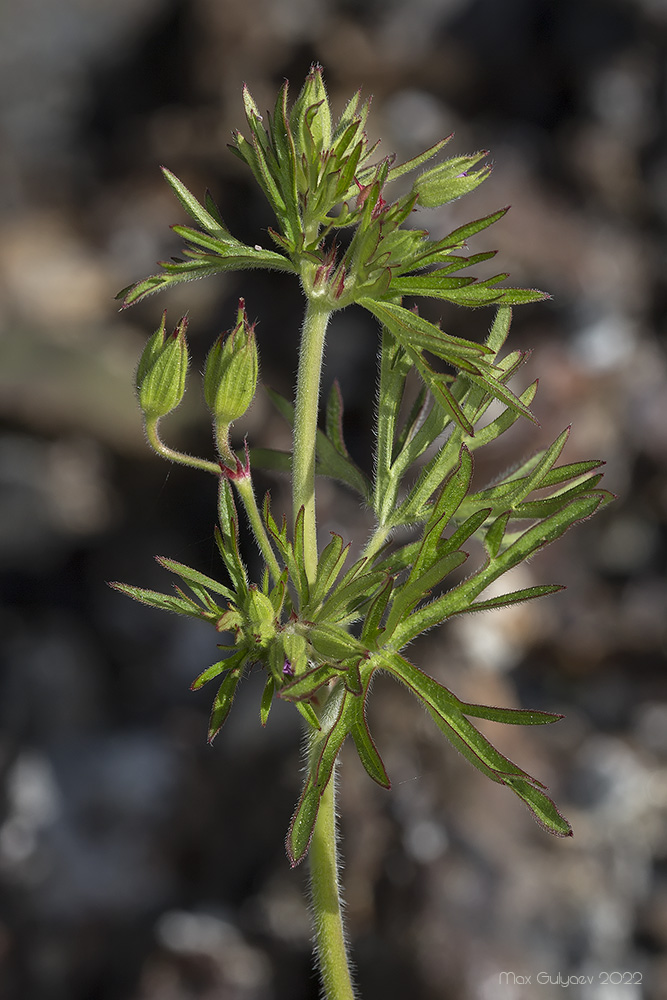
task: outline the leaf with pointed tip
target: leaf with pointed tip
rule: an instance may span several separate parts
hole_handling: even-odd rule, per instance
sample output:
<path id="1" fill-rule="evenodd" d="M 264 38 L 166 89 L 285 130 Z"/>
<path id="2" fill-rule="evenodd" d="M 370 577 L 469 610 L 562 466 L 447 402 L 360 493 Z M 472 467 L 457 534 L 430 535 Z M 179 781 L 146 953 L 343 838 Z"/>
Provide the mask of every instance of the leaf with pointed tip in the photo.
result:
<path id="1" fill-rule="evenodd" d="M 352 620 L 357 617 L 356 612 L 365 602 L 371 600 L 377 587 L 385 581 L 385 573 L 381 570 L 373 569 L 367 572 L 360 572 L 368 560 L 364 557 L 354 564 L 324 602 L 316 617 L 318 623 L 333 621 L 340 622 L 352 616 Z"/>
<path id="2" fill-rule="evenodd" d="M 557 513 L 539 522 L 526 530 L 494 559 L 488 559 L 478 571 L 456 587 L 414 613 L 407 622 L 400 623 L 393 638 L 397 646 L 405 645 L 421 633 L 455 614 L 465 612 L 484 589 L 510 569 L 529 558 L 541 548 L 554 541 L 574 525 L 592 516 L 600 505 L 602 497 L 595 494 L 576 498 L 569 502 Z"/>
<path id="3" fill-rule="evenodd" d="M 140 603 L 160 610 L 164 610 L 194 618 L 203 618 L 205 613 L 202 608 L 189 598 L 169 595 L 147 589 L 116 582 L 110 582 L 110 587 Z"/>
<path id="4" fill-rule="evenodd" d="M 219 514 L 220 526 L 216 525 L 214 529 L 214 535 L 217 547 L 233 583 L 235 591 L 242 601 L 247 595 L 248 587 L 248 580 L 246 570 L 241 559 L 238 544 L 239 523 L 230 484 L 226 478 L 220 483 L 218 510 Z"/>
<path id="5" fill-rule="evenodd" d="M 565 589 L 563 585 L 552 584 L 554 585 L 537 585 L 484 600 L 475 602 L 457 612 L 457 614 L 472 613 L 484 610 L 490 610 L 523 602 L 528 600 L 550 595 Z"/>
<path id="6" fill-rule="evenodd" d="M 213 236 L 232 239 L 231 235 L 220 219 L 215 217 L 206 209 L 200 203 L 181 181 L 169 170 L 163 166 L 161 170 L 165 179 L 169 184 L 188 214 L 207 232 Z"/>
<path id="7" fill-rule="evenodd" d="M 336 581 L 341 571 L 349 553 L 351 542 L 345 546 L 341 536 L 332 532 L 332 540 L 324 549 L 319 558 L 315 583 L 311 589 L 311 596 L 309 608 L 314 609 L 318 607 Z"/>
<path id="8" fill-rule="evenodd" d="M 448 740 L 479 770 L 493 781 L 506 785 L 526 803 L 539 823 L 550 832 L 560 836 L 567 836 L 571 834 L 570 826 L 543 791 L 545 786 L 496 749 L 469 721 L 464 714 L 465 709 L 476 706 L 464 706 L 445 688 L 432 678 L 425 674 L 398 654 L 384 654 L 381 664 L 382 668 L 387 670 L 403 683 L 424 702 L 429 713 Z"/>
<path id="9" fill-rule="evenodd" d="M 365 616 L 360 638 L 362 643 L 369 647 L 374 647 L 380 634 L 383 630 L 381 623 L 390 598 L 394 584 L 394 579 L 389 575 L 384 585 L 378 592 L 372 602 Z"/>
<path id="10" fill-rule="evenodd" d="M 488 150 L 483 150 L 472 154 L 453 157 L 426 171 L 416 179 L 413 186 L 418 195 L 418 204 L 430 209 L 447 204 L 472 191 L 487 178 L 491 171 L 491 166 L 486 164 L 476 170 L 471 169 L 482 159 L 488 155 Z"/>
<path id="11" fill-rule="evenodd" d="M 343 401 L 339 383 L 336 378 L 332 385 L 327 402 L 326 411 L 326 435 L 339 453 L 344 457 L 349 458 L 343 435 Z"/>
<path id="12" fill-rule="evenodd" d="M 518 709 L 489 706 L 463 702 L 459 702 L 459 707 L 463 714 L 469 717 L 473 717 L 506 724 L 528 726 L 549 724 L 565 718 L 560 714 L 528 709 Z"/>
<path id="13" fill-rule="evenodd" d="M 213 664 L 201 673 L 191 684 L 191 690 L 196 691 L 224 671 L 232 671 L 241 666 L 246 658 L 247 654 L 245 648 L 234 652 L 228 657 Z"/>
<path id="14" fill-rule="evenodd" d="M 212 578 L 201 572 L 174 560 L 166 557 L 155 556 L 155 558 L 159 565 L 171 572 L 181 577 L 187 583 L 193 583 L 206 588 L 232 601 L 236 599 L 235 594 L 227 587 Z"/>
<path id="15" fill-rule="evenodd" d="M 313 730 L 319 731 L 321 726 L 315 710 L 310 702 L 306 701 L 295 701 L 294 703 L 297 709 L 305 720 L 309 727 Z"/>
<path id="16" fill-rule="evenodd" d="M 309 744 L 307 761 L 307 773 L 302 794 L 291 821 L 286 842 L 287 853 L 293 867 L 301 861 L 307 852 L 309 846 L 321 796 L 331 778 L 337 756 L 348 733 L 346 711 L 349 699 L 356 698 L 341 687 L 331 694 L 324 708 L 321 731 L 309 734 Z M 297 702 L 297 707 L 303 703 Z"/>
<path id="17" fill-rule="evenodd" d="M 278 695 L 282 700 L 295 702 L 311 698 L 321 687 L 335 676 L 339 676 L 343 671 L 341 667 L 328 662 L 316 666 L 307 672 L 296 677 L 281 688 Z"/>
<path id="18" fill-rule="evenodd" d="M 213 705 L 209 722 L 208 739 L 209 745 L 213 741 L 225 722 L 230 710 L 239 681 L 243 671 L 239 669 L 229 671 L 224 678 L 216 695 Z"/>
<path id="19" fill-rule="evenodd" d="M 366 717 L 366 701 L 371 674 L 365 683 L 363 697 L 358 697 L 350 702 L 350 711 L 349 732 L 353 739 L 360 760 L 366 771 L 373 780 L 382 787 L 388 789 L 392 786 L 384 765 L 384 764 L 370 733 Z"/>
<path id="20" fill-rule="evenodd" d="M 294 582 L 297 587 L 300 601 L 303 605 L 307 605 L 309 601 L 309 583 L 305 568 L 305 509 L 303 505 L 299 508 L 295 522 L 293 547 L 294 557 L 294 570 L 289 570 L 293 575 Z M 296 577 L 294 577 L 294 572 L 296 572 Z"/>
<path id="21" fill-rule="evenodd" d="M 445 449 L 440 449 L 421 471 L 419 476 L 406 498 L 390 520 L 391 524 L 411 523 L 421 518 L 426 504 L 451 467 L 449 455 Z M 435 507 L 429 514 L 429 522 L 435 517 L 438 521 L 444 514 L 448 514 L 442 528 L 458 510 L 464 500 L 471 481 L 473 465 L 470 451 L 465 445 L 461 445 L 457 463 L 450 475 Z"/>
<path id="22" fill-rule="evenodd" d="M 388 618 L 385 629 L 385 635 L 387 640 L 392 636 L 397 625 L 411 614 L 416 605 L 423 599 L 427 598 L 431 589 L 437 585 L 448 575 L 463 564 L 468 557 L 467 552 L 455 551 L 443 555 L 395 590 L 391 613 Z"/>
<path id="23" fill-rule="evenodd" d="M 544 793 L 541 789 L 537 788 L 528 781 L 510 776 L 505 779 L 505 783 L 523 800 L 530 810 L 538 824 L 547 832 L 560 837 L 569 837 L 574 834 L 569 823 L 556 807 L 552 799 Z"/>
<path id="24" fill-rule="evenodd" d="M 387 182 L 390 182 L 417 168 L 430 159 L 443 149 L 446 144 L 452 139 L 453 133 L 439 141 L 431 147 L 409 160 L 390 169 L 387 176 Z"/>
<path id="25" fill-rule="evenodd" d="M 511 511 L 507 510 L 498 516 L 489 527 L 485 534 L 484 541 L 484 545 L 490 558 L 495 558 L 497 555 L 504 537 Z"/>
<path id="26" fill-rule="evenodd" d="M 273 697 L 275 689 L 275 683 L 273 675 L 269 673 L 263 692 L 260 707 L 260 720 L 262 727 L 266 726 L 273 701 Z"/>
<path id="27" fill-rule="evenodd" d="M 197 245 L 210 247 L 212 252 L 208 253 L 196 252 L 192 261 L 158 262 L 165 272 L 149 276 L 124 288 L 117 294 L 116 299 L 122 300 L 122 310 L 157 292 L 180 283 L 228 271 L 254 269 L 266 269 L 284 271 L 294 273 L 294 267 L 290 261 L 282 255 L 271 251 L 254 249 L 236 241 L 223 242 L 198 233 L 194 230 L 187 230 L 189 242 Z M 186 231 L 186 227 L 174 227 L 175 230 Z"/>

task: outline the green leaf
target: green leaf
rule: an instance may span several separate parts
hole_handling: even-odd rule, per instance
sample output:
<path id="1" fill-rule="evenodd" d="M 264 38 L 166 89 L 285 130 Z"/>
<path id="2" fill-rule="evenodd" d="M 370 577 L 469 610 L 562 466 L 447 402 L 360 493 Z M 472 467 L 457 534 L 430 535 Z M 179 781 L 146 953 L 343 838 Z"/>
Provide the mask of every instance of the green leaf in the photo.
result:
<path id="1" fill-rule="evenodd" d="M 361 633 L 361 642 L 369 647 L 374 647 L 382 630 L 381 622 L 392 592 L 394 581 L 392 577 L 388 576 L 384 586 L 380 589 L 371 603 L 365 617 Z"/>
<path id="2" fill-rule="evenodd" d="M 528 529 L 494 559 L 488 559 L 479 571 L 441 597 L 415 612 L 408 621 L 399 625 L 394 636 L 394 641 L 398 647 L 405 645 L 421 633 L 455 614 L 462 613 L 468 609 L 476 597 L 490 584 L 510 569 L 529 558 L 542 547 L 554 541 L 572 526 L 594 514 L 601 502 L 601 496 L 594 495 L 576 498 L 565 505 L 558 513 L 547 518 Z"/>
<path id="3" fill-rule="evenodd" d="M 367 563 L 367 559 L 363 558 L 350 569 L 323 604 L 316 617 L 317 624 L 332 621 L 340 622 L 355 620 L 358 616 L 357 612 L 363 605 L 374 597 L 376 589 L 379 585 L 384 584 L 386 574 L 381 570 L 373 570 L 359 575 L 362 566 Z"/>
<path id="4" fill-rule="evenodd" d="M 227 587 L 210 577 L 192 568 L 174 560 L 164 557 L 156 556 L 155 558 L 159 565 L 171 572 L 181 577 L 184 581 L 202 586 L 232 601 L 236 600 L 235 594 Z"/>
<path id="5" fill-rule="evenodd" d="M 204 618 L 204 610 L 188 598 L 169 595 L 158 592 L 117 582 L 110 582 L 110 587 L 138 602 L 157 609 L 164 610 L 196 618 Z"/>
<path id="6" fill-rule="evenodd" d="M 496 311 L 496 315 L 488 336 L 486 342 L 487 346 L 497 355 L 503 346 L 509 334 L 512 316 L 512 311 L 510 307 L 506 306 L 499 306 Z"/>
<path id="7" fill-rule="evenodd" d="M 310 699 L 321 687 L 335 676 L 339 676 L 344 672 L 341 667 L 330 663 L 323 663 L 298 676 L 284 685 L 279 692 L 279 696 L 282 700 L 295 702 L 304 699 Z"/>
<path id="8" fill-rule="evenodd" d="M 209 722 L 208 739 L 209 745 L 213 741 L 225 722 L 230 710 L 239 681 L 242 675 L 242 670 L 233 670 L 228 672 L 221 684 L 214 701 Z"/>
<path id="9" fill-rule="evenodd" d="M 301 796 L 291 821 L 286 840 L 286 851 L 292 867 L 296 867 L 303 859 L 307 853 L 309 847 L 319 807 L 322 791 L 315 783 L 309 775 L 305 783 Z"/>
<path id="10" fill-rule="evenodd" d="M 456 614 L 472 613 L 484 610 L 490 610 L 519 603 L 532 599 L 553 594 L 565 589 L 562 585 L 552 584 L 554 585 L 538 585 L 501 595 L 481 601 L 476 601 L 456 612 Z"/>
<path id="11" fill-rule="evenodd" d="M 275 449 L 265 448 L 250 448 L 249 453 L 251 468 L 278 472 L 287 474 L 291 473 L 292 463 L 292 456 L 291 452 L 280 451 Z"/>
<path id="12" fill-rule="evenodd" d="M 472 191 L 487 178 L 491 171 L 490 165 L 485 165 L 477 170 L 472 169 L 479 161 L 488 155 L 488 149 L 476 153 L 452 158 L 426 171 L 415 180 L 414 189 L 418 194 L 418 204 L 427 208 L 434 208 L 448 203 Z"/>
<path id="13" fill-rule="evenodd" d="M 494 558 L 498 554 L 505 532 L 510 515 L 510 511 L 508 510 L 498 516 L 490 526 L 486 532 L 484 540 L 485 547 L 490 558 Z"/>
<path id="14" fill-rule="evenodd" d="M 562 836 L 571 835 L 571 828 L 542 789 L 542 784 L 498 751 L 468 720 L 463 713 L 465 707 L 472 708 L 476 706 L 464 706 L 444 687 L 397 654 L 384 656 L 381 665 L 403 683 L 424 702 L 431 716 L 446 737 L 475 767 L 492 780 L 508 786 L 528 805 L 538 822 L 550 832 Z"/>
<path id="15" fill-rule="evenodd" d="M 248 589 L 248 580 L 246 570 L 241 559 L 238 544 L 238 534 L 239 530 L 238 517 L 229 481 L 225 478 L 220 481 L 218 500 L 218 508 L 220 527 L 215 526 L 214 533 L 216 544 L 233 583 L 234 588 L 239 599 L 243 600 L 247 597 Z"/>
<path id="16" fill-rule="evenodd" d="M 332 541 L 325 547 L 320 556 L 318 563 L 316 580 L 311 590 L 309 609 L 316 609 L 325 597 L 337 579 L 348 556 L 351 542 L 345 546 L 342 537 L 336 533 L 332 533 Z"/>
<path id="17" fill-rule="evenodd" d="M 520 415 L 519 411 L 508 406 L 506 410 L 493 420 L 481 428 L 476 428 L 474 437 L 466 441 L 468 448 L 472 451 L 476 450 L 499 437 L 514 424 Z M 537 379 L 523 391 L 518 397 L 523 404 L 527 407 L 533 400 L 537 391 L 538 385 Z"/>
<path id="18" fill-rule="evenodd" d="M 405 500 L 395 513 L 390 523 L 395 524 L 411 523 L 422 518 L 425 505 L 437 487 L 448 474 L 451 461 L 446 449 L 440 449 L 421 471 L 417 480 Z M 471 481 L 473 464 L 471 453 L 465 445 L 461 445 L 457 464 L 451 473 L 445 487 L 441 489 L 441 493 L 434 509 L 429 518 L 429 522 L 441 519 L 444 513 L 448 516 L 442 525 L 441 530 L 460 507 L 464 500 Z"/>
<path id="19" fill-rule="evenodd" d="M 411 614 L 415 606 L 429 595 L 431 589 L 438 584 L 448 575 L 464 563 L 467 558 L 467 553 L 456 551 L 444 554 L 409 578 L 402 586 L 396 589 L 391 612 L 386 624 L 386 635 L 387 639 L 392 636 L 397 625 Z"/>
<path id="20" fill-rule="evenodd" d="M 380 387 L 378 397 L 376 424 L 375 479 L 373 498 L 373 507 L 381 523 L 385 523 L 389 512 L 393 509 L 400 478 L 392 473 L 395 429 L 404 392 L 406 379 L 410 365 L 405 351 L 383 325 L 380 360 Z"/>
<path id="21" fill-rule="evenodd" d="M 486 216 L 463 225 L 454 230 L 446 237 L 433 246 L 433 254 L 436 255 L 441 251 L 449 248 L 462 247 L 469 238 L 500 220 L 510 210 L 508 206 Z M 438 262 L 434 259 L 427 262 L 429 263 Z M 422 262 L 421 266 L 425 266 L 425 262 Z"/>
<path id="22" fill-rule="evenodd" d="M 360 761 L 371 778 L 382 787 L 389 789 L 391 784 L 381 757 L 371 736 L 366 717 L 366 703 L 371 674 L 369 674 L 364 686 L 363 697 L 353 698 L 350 702 L 350 710 L 349 731 L 354 741 Z"/>
<path id="23" fill-rule="evenodd" d="M 319 731 L 321 727 L 320 723 L 314 708 L 308 701 L 294 701 L 295 706 L 307 723 L 311 730 L 315 730 Z"/>
<path id="24" fill-rule="evenodd" d="M 213 664 L 201 673 L 191 684 L 191 690 L 194 691 L 198 690 L 211 680 L 218 676 L 224 671 L 233 671 L 239 667 L 244 663 L 247 654 L 245 649 L 234 651 L 231 655 L 224 659 Z"/>
<path id="25" fill-rule="evenodd" d="M 339 383 L 336 378 L 333 383 L 328 397 L 326 411 L 326 435 L 339 453 L 344 457 L 349 457 L 347 449 L 345 445 L 343 434 L 343 401 Z"/>
<path id="26" fill-rule="evenodd" d="M 354 656 L 365 655 L 367 651 L 363 644 L 356 639 L 343 628 L 336 625 L 318 622 L 309 629 L 309 639 L 316 652 L 325 659 L 339 662 Z M 363 576 L 357 583 L 364 579 Z"/>
<path id="27" fill-rule="evenodd" d="M 273 675 L 269 673 L 262 695 L 260 707 L 260 720 L 262 727 L 266 726 L 270 710 L 272 705 L 275 688 L 275 683 Z"/>
<path id="28" fill-rule="evenodd" d="M 169 170 L 165 167 L 161 167 L 164 178 L 169 184 L 188 214 L 207 232 L 213 236 L 232 239 L 231 235 L 218 216 L 217 218 L 204 208 L 179 179 Z"/>
<path id="29" fill-rule="evenodd" d="M 325 706 L 321 722 L 322 726 L 320 732 L 309 734 L 309 744 L 307 762 L 307 773 L 302 794 L 292 819 L 286 841 L 286 851 L 293 867 L 301 861 L 307 852 L 319 806 L 320 797 L 331 778 L 336 758 L 348 733 L 346 710 L 350 699 L 356 698 L 342 687 L 331 694 Z M 297 706 L 304 703 L 296 702 Z"/>
<path id="30" fill-rule="evenodd" d="M 305 509 L 303 505 L 299 508 L 295 522 L 293 550 L 294 554 L 294 568 L 291 574 L 296 574 L 294 581 L 297 586 L 301 603 L 307 605 L 309 601 L 309 586 L 308 579 L 305 568 L 305 537 L 304 533 Z"/>
<path id="31" fill-rule="evenodd" d="M 459 708 L 466 716 L 480 718 L 490 721 L 514 725 L 538 725 L 549 724 L 561 720 L 564 716 L 559 714 L 527 709 L 513 709 L 459 702 Z"/>
<path id="32" fill-rule="evenodd" d="M 484 356 L 491 353 L 487 347 L 444 333 L 440 328 L 421 317 L 416 313 L 392 302 L 361 299 L 359 303 L 379 319 L 404 347 L 427 350 L 439 357 L 456 365 L 461 361 L 483 364 Z M 479 371 L 478 367 L 473 367 L 472 371 Z"/>
<path id="33" fill-rule="evenodd" d="M 417 168 L 441 151 L 447 143 L 452 139 L 453 133 L 440 141 L 422 153 L 399 165 L 390 169 L 387 176 L 387 182 L 390 182 Z"/>
<path id="34" fill-rule="evenodd" d="M 197 252 L 193 260 L 173 263 L 158 262 L 166 273 L 152 275 L 129 286 L 119 292 L 116 298 L 122 300 L 122 308 L 124 309 L 159 291 L 183 282 L 228 271 L 252 269 L 270 269 L 294 273 L 294 267 L 288 259 L 280 254 L 261 249 L 257 250 L 236 241 L 223 242 L 200 234 L 185 227 L 173 227 L 183 233 L 189 233 L 188 240 L 192 243 L 211 247 L 212 252 L 208 254 Z"/>
<path id="35" fill-rule="evenodd" d="M 525 780 L 509 777 L 504 781 L 526 804 L 541 827 L 548 832 L 561 837 L 568 837 L 574 835 L 570 825 L 557 808 L 551 798 Z"/>
<path id="36" fill-rule="evenodd" d="M 480 770 L 497 780 L 499 774 L 511 774 L 526 776 L 525 772 L 493 747 L 463 715 L 457 698 L 445 687 L 398 654 L 380 653 L 378 657 L 382 667 L 403 683 L 419 698 L 423 701 L 438 723 L 443 723 L 445 734 Z"/>

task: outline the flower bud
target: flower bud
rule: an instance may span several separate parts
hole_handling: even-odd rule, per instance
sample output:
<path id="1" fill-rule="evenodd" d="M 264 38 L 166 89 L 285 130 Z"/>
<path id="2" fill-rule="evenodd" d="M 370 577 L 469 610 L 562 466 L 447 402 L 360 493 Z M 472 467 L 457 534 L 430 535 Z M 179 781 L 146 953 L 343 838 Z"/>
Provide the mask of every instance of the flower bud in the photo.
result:
<path id="1" fill-rule="evenodd" d="M 258 358 L 253 326 L 248 325 L 244 301 L 240 298 L 237 325 L 227 334 L 221 335 L 210 350 L 206 362 L 204 377 L 204 392 L 206 403 L 220 426 L 227 426 L 245 413 L 254 397 L 258 374 Z"/>
<path id="2" fill-rule="evenodd" d="M 136 372 L 135 381 L 140 406 L 147 419 L 156 419 L 165 415 L 178 406 L 184 395 L 188 356 L 185 334 L 187 329 L 187 317 L 182 318 L 171 335 L 166 335 L 166 310 L 159 327 L 149 340 L 143 352 Z"/>
<path id="3" fill-rule="evenodd" d="M 266 644 L 275 634 L 275 611 L 268 597 L 258 590 L 257 585 L 251 585 L 249 589 L 245 609 L 250 628 L 257 644 Z"/>

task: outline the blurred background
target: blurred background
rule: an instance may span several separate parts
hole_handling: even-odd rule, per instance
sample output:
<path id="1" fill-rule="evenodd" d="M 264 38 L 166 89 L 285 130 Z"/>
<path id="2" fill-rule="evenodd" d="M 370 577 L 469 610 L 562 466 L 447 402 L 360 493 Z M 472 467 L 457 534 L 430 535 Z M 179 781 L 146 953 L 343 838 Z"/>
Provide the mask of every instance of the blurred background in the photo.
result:
<path id="1" fill-rule="evenodd" d="M 219 570 L 212 537 L 214 485 L 201 474 L 167 466 L 145 446 L 131 383 L 138 356 L 166 306 L 170 324 L 188 309 L 195 375 L 214 336 L 232 325 L 240 293 L 257 328 L 264 380 L 286 394 L 293 387 L 300 304 L 297 283 L 275 275 L 231 275 L 181 287 L 119 315 L 113 295 L 180 247 L 168 225 L 186 220 L 157 169 L 165 163 L 200 197 L 209 186 L 234 234 L 269 247 L 270 212 L 225 144 L 243 123 L 241 85 L 246 80 L 260 108 L 269 108 L 285 76 L 296 93 L 313 59 L 322 62 L 335 111 L 359 88 L 374 96 L 370 132 L 404 160 L 454 130 L 451 154 L 489 148 L 496 169 L 473 196 L 429 216 L 434 235 L 509 203 L 513 210 L 474 246 L 499 249 L 498 269 L 554 295 L 550 303 L 516 310 L 511 347 L 533 348 L 524 382 L 540 375 L 539 428 L 519 425 L 478 468 L 482 477 L 517 461 L 573 423 L 566 461 L 603 457 L 616 504 L 533 561 L 516 586 L 559 581 L 569 589 L 546 601 L 452 623 L 412 648 L 413 659 L 465 699 L 563 711 L 557 727 L 497 733 L 499 746 L 547 783 L 576 831 L 572 841 L 550 839 L 509 791 L 487 781 L 454 753 L 405 691 L 380 678 L 371 701 L 371 723 L 394 785 L 390 793 L 373 786 L 349 748 L 343 751 L 340 809 L 348 926 L 363 1000 L 546 1000 L 563 994 L 556 977 L 591 976 L 591 986 L 570 986 L 567 997 L 667 998 L 667 684 L 665 680 L 667 459 L 667 4 L 662 0 L 68 0 L 20 0 L 0 8 L 0 659 L 0 999 L 23 1000 L 315 1000 L 305 866 L 290 872 L 282 842 L 300 786 L 298 715 L 278 704 L 265 731 L 257 723 L 261 676 L 250 675 L 214 748 L 204 742 L 211 692 L 189 693 L 190 680 L 217 657 L 213 631 L 133 604 L 105 586 L 114 578 L 160 589 L 169 583 L 151 556 L 164 553 L 215 575 Z M 377 331 L 358 309 L 338 316 L 329 336 L 325 384 L 339 377 L 347 405 L 346 432 L 356 458 L 368 467 Z M 354 498 L 324 481 L 319 496 L 321 527 L 361 542 L 370 524 Z M 208 456 L 209 429 L 195 378 L 184 405 L 165 427 L 173 444 Z M 286 430 L 261 393 L 240 430 L 254 443 L 284 444 Z M 483 338 L 493 311 L 445 312 L 445 328 L 455 334 Z M 286 483 L 263 481 L 278 511 L 288 503 Z"/>

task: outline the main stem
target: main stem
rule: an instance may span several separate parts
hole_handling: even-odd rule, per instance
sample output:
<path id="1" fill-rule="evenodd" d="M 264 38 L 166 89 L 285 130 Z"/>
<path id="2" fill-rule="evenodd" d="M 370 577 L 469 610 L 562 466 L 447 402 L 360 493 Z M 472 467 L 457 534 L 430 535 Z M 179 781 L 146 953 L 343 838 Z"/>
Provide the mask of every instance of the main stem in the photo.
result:
<path id="1" fill-rule="evenodd" d="M 331 310 L 309 298 L 302 330 L 297 380 L 294 428 L 293 463 L 293 515 L 295 520 L 300 508 L 304 507 L 304 550 L 306 575 L 311 583 L 316 579 L 318 557 L 315 504 L 315 459 L 319 395 L 325 334 Z M 344 935 L 339 892 L 335 813 L 335 779 L 333 774 L 321 797 L 310 847 L 309 858 L 317 953 L 321 975 L 327 1000 L 354 1000 Z"/>
<path id="2" fill-rule="evenodd" d="M 304 507 L 305 568 L 308 579 L 313 582 L 316 576 L 318 555 L 317 544 L 315 504 L 315 457 L 319 396 L 325 334 L 331 309 L 309 298 L 304 319 L 299 354 L 295 408 L 293 458 L 293 515 L 295 520 L 300 508 Z"/>

